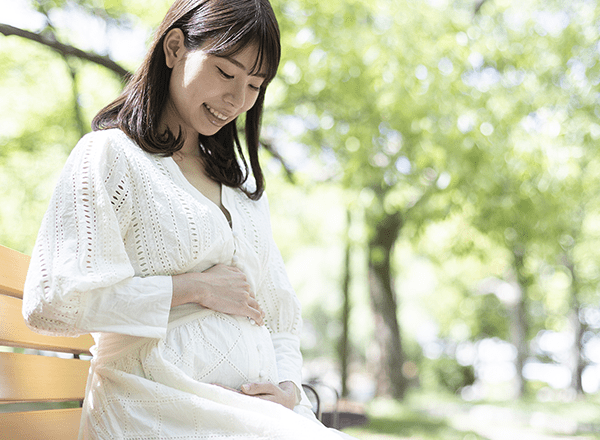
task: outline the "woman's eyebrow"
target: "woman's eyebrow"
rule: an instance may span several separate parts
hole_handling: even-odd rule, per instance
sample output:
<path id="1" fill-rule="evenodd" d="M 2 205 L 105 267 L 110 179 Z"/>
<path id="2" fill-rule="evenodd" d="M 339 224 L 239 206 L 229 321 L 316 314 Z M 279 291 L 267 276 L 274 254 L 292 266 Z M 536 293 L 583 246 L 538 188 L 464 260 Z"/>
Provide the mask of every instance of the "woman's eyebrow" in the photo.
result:
<path id="1" fill-rule="evenodd" d="M 248 70 L 242 63 L 235 59 L 229 56 L 224 56 L 221 58 L 223 58 L 227 60 L 234 65 L 239 68 L 246 72 L 248 72 Z M 250 76 L 254 76 L 262 78 L 266 78 L 266 74 L 264 73 L 257 73 Z"/>

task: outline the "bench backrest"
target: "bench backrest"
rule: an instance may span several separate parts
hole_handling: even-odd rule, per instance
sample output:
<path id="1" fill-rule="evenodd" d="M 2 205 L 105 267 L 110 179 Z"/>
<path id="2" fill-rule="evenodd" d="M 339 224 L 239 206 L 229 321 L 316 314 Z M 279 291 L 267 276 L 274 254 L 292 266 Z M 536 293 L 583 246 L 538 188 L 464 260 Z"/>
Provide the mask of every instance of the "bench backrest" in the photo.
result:
<path id="1" fill-rule="evenodd" d="M 76 338 L 43 336 L 30 330 L 26 325 L 21 314 L 23 287 L 29 264 L 29 256 L 0 245 L 0 439 L 7 440 L 27 439 L 32 440 L 68 440 L 77 438 L 81 411 L 78 407 L 83 400 L 90 361 L 79 359 L 80 355 L 90 356 L 90 347 L 94 344 L 90 334 Z M 62 406 L 75 406 L 75 408 L 60 408 Z M 58 408 L 46 409 L 53 406 Z"/>

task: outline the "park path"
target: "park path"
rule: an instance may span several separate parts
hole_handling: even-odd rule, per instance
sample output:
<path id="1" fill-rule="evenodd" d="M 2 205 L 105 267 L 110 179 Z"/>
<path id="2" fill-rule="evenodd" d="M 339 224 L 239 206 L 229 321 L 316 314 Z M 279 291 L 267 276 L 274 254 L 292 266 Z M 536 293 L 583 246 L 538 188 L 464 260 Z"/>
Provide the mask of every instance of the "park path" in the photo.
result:
<path id="1" fill-rule="evenodd" d="M 547 413 L 539 412 L 528 414 L 509 408 L 486 404 L 466 406 L 457 404 L 435 403 L 424 411 L 433 416 L 445 419 L 455 430 L 467 433 L 474 433 L 487 440 L 587 440 L 600 439 L 600 433 L 577 433 L 581 430 L 576 421 Z M 465 440 L 475 440 L 477 436 L 466 434 Z"/>

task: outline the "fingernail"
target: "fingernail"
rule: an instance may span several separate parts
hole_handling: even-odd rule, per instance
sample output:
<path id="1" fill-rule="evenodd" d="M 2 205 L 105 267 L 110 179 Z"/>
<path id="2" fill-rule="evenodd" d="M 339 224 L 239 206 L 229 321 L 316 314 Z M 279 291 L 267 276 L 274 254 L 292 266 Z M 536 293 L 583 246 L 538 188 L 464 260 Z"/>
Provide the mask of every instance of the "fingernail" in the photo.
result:
<path id="1" fill-rule="evenodd" d="M 249 385 L 245 384 L 241 386 L 241 390 L 245 392 L 249 391 L 250 388 Z"/>

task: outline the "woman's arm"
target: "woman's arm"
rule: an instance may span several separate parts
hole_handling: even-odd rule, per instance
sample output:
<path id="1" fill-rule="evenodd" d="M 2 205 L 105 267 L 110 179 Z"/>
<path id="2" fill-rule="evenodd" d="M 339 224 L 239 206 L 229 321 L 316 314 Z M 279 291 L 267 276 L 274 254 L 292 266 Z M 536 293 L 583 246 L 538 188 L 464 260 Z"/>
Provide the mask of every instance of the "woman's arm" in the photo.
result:
<path id="1" fill-rule="evenodd" d="M 83 137 L 69 157 L 60 176 L 41 226 L 33 252 L 24 290 L 23 314 L 30 327 L 47 334 L 75 335 L 103 331 L 150 337 L 165 337 L 172 292 L 171 276 L 137 276 L 125 248 L 122 235 L 132 222 L 133 175 L 123 150 L 115 146 L 115 133 L 95 132 Z"/>

